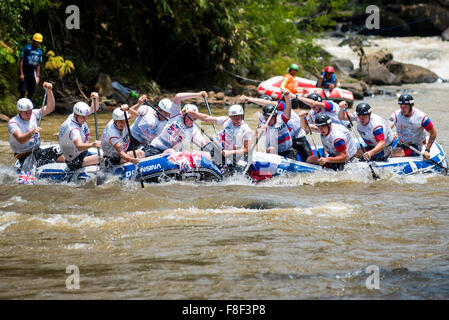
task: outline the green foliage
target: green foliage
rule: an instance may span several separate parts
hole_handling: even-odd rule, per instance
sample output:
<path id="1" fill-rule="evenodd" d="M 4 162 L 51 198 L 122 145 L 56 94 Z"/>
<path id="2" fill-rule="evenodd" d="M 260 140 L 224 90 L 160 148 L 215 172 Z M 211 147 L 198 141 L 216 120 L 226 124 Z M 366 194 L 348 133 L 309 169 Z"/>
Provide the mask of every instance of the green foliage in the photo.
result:
<path id="1" fill-rule="evenodd" d="M 164 85 L 183 86 L 195 85 L 197 80 L 193 77 L 186 80 L 172 80 L 183 76 L 217 68 L 221 66 L 235 73 L 244 73 L 250 77 L 262 79 L 274 74 L 283 74 L 290 63 L 295 62 L 301 65 L 300 73 L 307 72 L 316 73 L 326 62 L 326 54 L 313 44 L 313 38 L 327 27 L 332 25 L 335 17 L 341 15 L 342 10 L 348 9 L 349 0 L 248 0 L 244 1 L 228 0 L 155 0 L 151 1 L 129 0 L 83 0 L 75 1 L 81 12 L 81 30 L 68 30 L 65 26 L 64 12 L 67 2 L 44 0 L 0 0 L 0 40 L 13 49 L 12 53 L 0 45 L 0 64 L 16 64 L 19 50 L 35 31 L 44 34 L 43 51 L 48 48 L 73 61 L 76 71 L 67 65 L 62 70 L 61 77 L 71 72 L 70 78 L 76 77 L 85 84 L 92 84 L 100 71 L 121 78 L 141 82 L 152 79 Z M 204 84 L 231 80 L 225 73 L 211 72 L 201 78 Z M 39 30 L 34 30 L 35 26 L 40 26 Z"/>
<path id="2" fill-rule="evenodd" d="M 50 50 L 47 54 L 49 58 L 45 65 L 45 69 L 52 71 L 58 75 L 58 79 L 62 79 L 66 75 L 71 73 L 75 68 L 73 62 L 67 59 L 66 60 L 61 56 L 55 56 L 54 52 Z"/>

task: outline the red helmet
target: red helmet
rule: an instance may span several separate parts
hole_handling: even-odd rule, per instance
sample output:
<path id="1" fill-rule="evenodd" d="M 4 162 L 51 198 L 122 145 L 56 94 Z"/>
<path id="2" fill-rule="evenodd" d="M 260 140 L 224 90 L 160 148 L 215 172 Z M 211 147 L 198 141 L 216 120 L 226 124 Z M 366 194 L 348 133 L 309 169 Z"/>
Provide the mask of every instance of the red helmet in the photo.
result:
<path id="1" fill-rule="evenodd" d="M 334 73 L 334 68 L 332 66 L 328 66 L 325 68 L 325 72 L 328 73 Z"/>

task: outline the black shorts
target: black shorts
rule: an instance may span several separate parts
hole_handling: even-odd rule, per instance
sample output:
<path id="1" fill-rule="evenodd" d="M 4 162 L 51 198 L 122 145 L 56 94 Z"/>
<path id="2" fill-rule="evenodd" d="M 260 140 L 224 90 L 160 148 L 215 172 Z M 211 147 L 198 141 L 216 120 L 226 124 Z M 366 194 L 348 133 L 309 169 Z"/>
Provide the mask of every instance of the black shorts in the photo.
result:
<path id="1" fill-rule="evenodd" d="M 34 151 L 34 156 L 36 160 L 37 164 L 37 166 L 41 166 L 47 164 L 56 162 L 57 158 L 58 158 L 62 155 L 62 151 L 60 150 L 59 146 L 55 146 L 53 147 L 49 147 L 44 149 L 38 148 L 38 149 Z M 28 153 L 18 158 L 20 164 L 23 165 L 24 162 L 27 157 L 31 155 L 32 152 L 28 152 Z M 16 157 L 19 154 L 15 154 Z"/>
<path id="2" fill-rule="evenodd" d="M 295 150 L 291 148 L 283 152 L 278 152 L 278 156 L 279 155 L 283 157 L 286 157 L 293 160 L 297 160 Z"/>
<path id="3" fill-rule="evenodd" d="M 143 150 L 145 154 L 145 157 L 148 157 L 160 154 L 164 152 L 164 150 L 159 149 L 151 145 L 148 145 L 144 147 Z"/>
<path id="4" fill-rule="evenodd" d="M 119 156 L 113 157 L 105 156 L 104 158 L 105 162 L 105 166 L 112 166 L 119 165 L 121 161 L 121 157 Z"/>
<path id="5" fill-rule="evenodd" d="M 130 136 L 130 145 L 128 147 L 127 151 L 132 151 L 137 149 L 144 144 L 141 143 L 136 139 L 132 136 Z"/>
<path id="6" fill-rule="evenodd" d="M 293 148 L 300 156 L 301 157 L 301 161 L 305 162 L 306 161 L 308 157 L 313 155 L 310 145 L 305 136 L 304 137 L 293 139 Z"/>
<path id="7" fill-rule="evenodd" d="M 86 151 L 81 152 L 77 157 L 70 161 L 67 161 L 66 159 L 66 163 L 70 171 L 75 171 L 82 168 L 84 166 L 82 166 L 85 156 L 86 158 L 89 154 L 88 155 L 88 150 L 84 150 Z"/>

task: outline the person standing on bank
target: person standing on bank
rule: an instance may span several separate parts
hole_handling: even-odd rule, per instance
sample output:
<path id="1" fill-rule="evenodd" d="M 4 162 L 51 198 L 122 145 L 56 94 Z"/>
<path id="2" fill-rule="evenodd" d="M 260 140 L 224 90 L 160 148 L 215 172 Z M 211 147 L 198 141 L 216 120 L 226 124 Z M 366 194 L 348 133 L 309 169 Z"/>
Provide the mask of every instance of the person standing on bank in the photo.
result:
<path id="1" fill-rule="evenodd" d="M 42 61 L 42 52 L 39 47 L 43 41 L 43 37 L 39 32 L 33 35 L 31 44 L 27 44 L 21 51 L 20 55 L 19 70 L 19 88 L 20 98 L 24 98 L 27 91 L 27 98 L 32 101 L 32 97 L 34 93 L 36 85 L 39 83 L 40 71 L 40 64 Z"/>

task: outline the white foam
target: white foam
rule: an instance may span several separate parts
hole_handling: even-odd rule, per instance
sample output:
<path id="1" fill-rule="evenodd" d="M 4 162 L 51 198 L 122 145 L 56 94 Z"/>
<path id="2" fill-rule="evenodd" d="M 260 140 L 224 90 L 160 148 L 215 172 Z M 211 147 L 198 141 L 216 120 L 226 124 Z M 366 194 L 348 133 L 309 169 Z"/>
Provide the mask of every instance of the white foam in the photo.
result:
<path id="1" fill-rule="evenodd" d="M 11 221 L 9 222 L 8 222 L 0 226 L 0 232 L 2 232 L 8 227 L 13 224 L 17 223 L 17 221 Z"/>
<path id="2" fill-rule="evenodd" d="M 443 42 L 440 37 L 404 37 L 382 38 L 368 37 L 368 40 L 378 45 L 377 47 L 365 47 L 364 49 L 367 54 L 385 48 L 392 52 L 394 60 L 404 63 L 415 64 L 429 69 L 434 72 L 439 76 L 445 79 L 449 79 L 449 42 Z M 359 58 L 355 52 L 347 45 L 340 47 L 338 45 L 343 39 L 330 38 L 325 39 L 318 39 L 316 42 L 333 55 L 340 58 L 346 58 L 352 61 L 356 69 L 359 64 Z"/>

